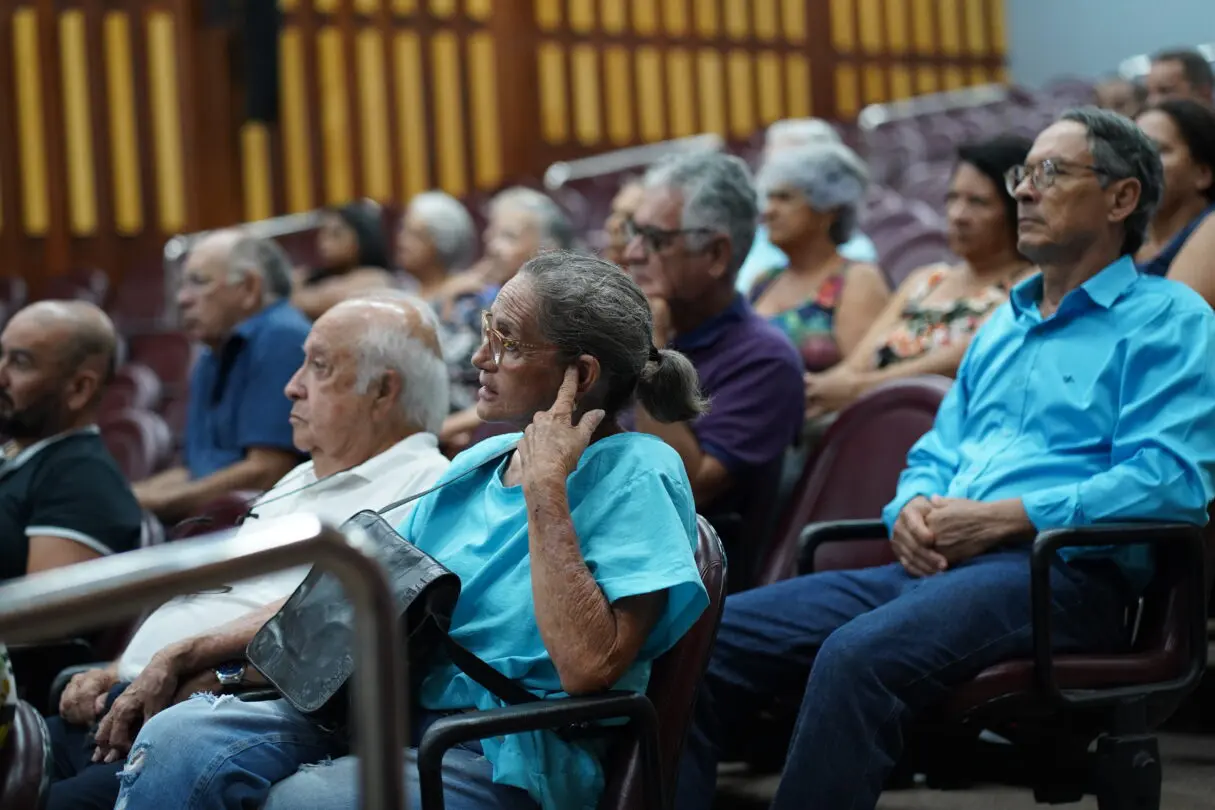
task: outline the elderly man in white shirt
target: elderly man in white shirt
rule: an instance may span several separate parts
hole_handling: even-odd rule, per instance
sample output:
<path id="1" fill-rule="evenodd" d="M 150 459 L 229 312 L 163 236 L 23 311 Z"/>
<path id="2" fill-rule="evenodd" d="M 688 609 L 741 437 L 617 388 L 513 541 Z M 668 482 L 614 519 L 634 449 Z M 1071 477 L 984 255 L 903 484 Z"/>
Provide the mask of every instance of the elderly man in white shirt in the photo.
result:
<path id="1" fill-rule="evenodd" d="M 383 293 L 342 302 L 317 319 L 305 343 L 305 361 L 288 384 L 294 445 L 313 458 L 290 472 L 254 503 L 242 529 L 274 517 L 308 511 L 338 525 L 360 510 L 380 508 L 433 486 L 449 464 L 438 448 L 436 435 L 448 410 L 448 376 L 438 341 L 435 315 L 424 302 L 402 293 Z M 145 619 L 117 662 L 75 675 L 62 694 L 59 718 L 50 719 L 57 766 L 47 808 L 112 807 L 120 786 L 115 775 L 139 724 L 164 708 L 199 691 L 220 691 L 253 678 L 239 660 L 225 660 L 217 650 L 231 648 L 229 628 L 236 625 L 242 634 L 272 614 L 299 585 L 309 569 L 301 567 L 243 581 L 215 590 L 174 598 Z M 101 719 L 95 740 L 86 727 Z M 411 504 L 391 516 L 402 520 Z M 107 712 L 106 704 L 122 688 Z"/>

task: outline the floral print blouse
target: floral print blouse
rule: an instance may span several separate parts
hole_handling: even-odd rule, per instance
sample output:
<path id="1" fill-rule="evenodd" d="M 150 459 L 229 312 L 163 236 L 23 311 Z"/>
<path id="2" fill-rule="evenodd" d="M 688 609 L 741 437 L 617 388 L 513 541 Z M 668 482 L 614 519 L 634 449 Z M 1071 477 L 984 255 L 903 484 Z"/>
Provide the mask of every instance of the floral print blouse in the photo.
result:
<path id="1" fill-rule="evenodd" d="M 820 286 L 815 296 L 807 299 L 800 305 L 766 317 L 768 321 L 784 332 L 803 357 L 817 356 L 821 351 L 821 344 L 826 342 L 834 345 L 834 318 L 845 283 L 846 264 L 840 271 L 826 279 Z M 755 280 L 748 293 L 748 299 L 751 304 L 756 303 L 779 276 L 784 272 L 786 268 L 778 268 L 761 273 Z M 818 371 L 822 368 L 808 368 L 809 371 Z"/>

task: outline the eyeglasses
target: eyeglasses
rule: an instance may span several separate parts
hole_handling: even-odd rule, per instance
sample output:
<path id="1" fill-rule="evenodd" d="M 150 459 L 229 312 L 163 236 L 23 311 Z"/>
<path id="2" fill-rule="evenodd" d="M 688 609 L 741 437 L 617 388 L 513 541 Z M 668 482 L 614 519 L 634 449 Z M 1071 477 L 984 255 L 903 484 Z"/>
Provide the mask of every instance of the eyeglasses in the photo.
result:
<path id="1" fill-rule="evenodd" d="M 1006 189 L 1010 196 L 1015 196 L 1017 188 L 1028 178 L 1033 188 L 1041 192 L 1053 186 L 1059 176 L 1073 175 L 1078 171 L 1087 171 L 1107 177 L 1111 176 L 1107 171 L 1096 166 L 1051 159 L 1047 159 L 1035 164 L 1023 165 L 1016 165 L 1007 170 L 1004 176 Z"/>
<path id="2" fill-rule="evenodd" d="M 679 236 L 694 234 L 716 234 L 716 230 L 703 227 L 668 230 L 638 225 L 630 218 L 625 221 L 624 226 L 627 241 L 631 243 L 636 237 L 641 237 L 647 252 L 658 253 L 671 246 Z"/>
<path id="3" fill-rule="evenodd" d="M 482 342 L 488 344 L 493 361 L 495 365 L 500 365 L 505 352 L 516 353 L 522 350 L 542 351 L 551 350 L 547 347 L 530 344 L 505 336 L 492 326 L 492 313 L 488 310 L 483 310 L 481 314 L 482 326 Z"/>

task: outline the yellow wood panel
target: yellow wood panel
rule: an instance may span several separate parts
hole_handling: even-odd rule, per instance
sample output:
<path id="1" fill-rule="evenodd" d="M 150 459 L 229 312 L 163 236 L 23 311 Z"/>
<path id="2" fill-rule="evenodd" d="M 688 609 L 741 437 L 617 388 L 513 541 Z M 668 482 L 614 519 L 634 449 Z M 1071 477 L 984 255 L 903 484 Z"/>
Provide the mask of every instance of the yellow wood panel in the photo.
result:
<path id="1" fill-rule="evenodd" d="M 727 54 L 727 65 L 730 106 L 730 122 L 731 134 L 738 139 L 750 136 L 757 127 L 754 115 L 754 87 L 751 54 L 745 50 L 733 49 Z"/>
<path id="2" fill-rule="evenodd" d="M 48 175 L 44 115 L 42 100 L 44 95 L 38 44 L 38 15 L 32 7 L 20 7 L 13 12 L 12 22 L 14 38 L 12 55 L 16 79 L 16 99 L 19 153 L 21 158 L 21 178 L 24 228 L 28 235 L 37 236 L 44 235 L 49 229 L 50 210 L 48 194 Z"/>
<path id="3" fill-rule="evenodd" d="M 629 51 L 621 46 L 609 46 L 605 51 L 605 89 L 608 109 L 613 113 L 608 116 L 607 127 L 609 136 L 615 145 L 624 145 L 631 143 L 634 137 L 632 122 L 631 107 L 633 100 L 630 86 Z"/>
<path id="4" fill-rule="evenodd" d="M 475 164 L 475 184 L 481 188 L 491 188 L 499 184 L 502 178 L 502 163 L 501 144 L 499 138 L 500 122 L 497 98 L 494 40 L 491 34 L 483 31 L 472 34 L 468 41 L 470 73 L 469 81 L 473 119 L 471 125 L 474 142 Z"/>
<path id="5" fill-rule="evenodd" d="M 1006 39 L 1006 26 L 1004 0 L 988 0 L 988 16 L 991 26 L 991 47 L 994 53 L 1003 54 L 1007 52 Z"/>
<path id="6" fill-rule="evenodd" d="M 724 2 L 724 25 L 727 35 L 732 38 L 743 38 L 749 35 L 748 3 L 742 2 L 730 2 Z"/>
<path id="7" fill-rule="evenodd" d="M 857 75 L 854 67 L 847 64 L 837 66 L 835 75 L 836 93 L 836 106 L 840 115 L 848 117 L 856 115 L 859 111 L 860 107 L 857 84 Z"/>
<path id="8" fill-rule="evenodd" d="M 280 10 L 284 12 L 291 12 L 296 10 L 299 4 L 299 0 L 280 0 L 279 5 Z"/>
<path id="9" fill-rule="evenodd" d="M 382 0 L 354 0 L 354 9 L 357 13 L 366 14 L 374 14 L 379 10 Z"/>
<path id="10" fill-rule="evenodd" d="M 568 139 L 568 113 L 566 97 L 566 71 L 563 47 L 555 42 L 542 42 L 538 49 L 538 59 L 540 99 L 542 132 L 546 141 L 551 144 L 564 144 Z"/>
<path id="11" fill-rule="evenodd" d="M 654 34 L 657 30 L 657 9 L 655 0 L 633 0 L 632 11 L 632 22 L 635 33 L 645 36 Z"/>
<path id="12" fill-rule="evenodd" d="M 464 148 L 466 141 L 465 124 L 461 105 L 453 102 L 461 97 L 461 58 L 457 36 L 453 31 L 443 30 L 434 34 L 432 40 L 432 59 L 433 97 L 437 99 L 449 99 L 454 103 L 440 103 L 435 106 L 435 130 L 436 144 L 441 146 L 437 151 L 439 183 L 444 190 L 453 195 L 462 195 L 468 191 L 468 174 L 464 156 Z"/>
<path id="13" fill-rule="evenodd" d="M 902 54 L 907 52 L 910 42 L 910 37 L 907 0 L 886 0 L 886 35 L 889 51 L 895 54 Z"/>
<path id="14" fill-rule="evenodd" d="M 663 140 L 666 136 L 662 79 L 661 54 L 657 48 L 650 46 L 640 46 L 635 53 L 635 69 L 636 103 L 638 104 L 640 132 L 643 141 L 650 142 Z"/>
<path id="15" fill-rule="evenodd" d="M 830 8 L 832 35 L 832 41 L 837 50 L 845 52 L 853 52 L 856 47 L 856 34 L 852 0 L 831 0 Z"/>
<path id="16" fill-rule="evenodd" d="M 938 6 L 941 52 L 948 56 L 955 56 L 961 54 L 961 34 L 960 25 L 959 0 L 938 0 Z"/>
<path id="17" fill-rule="evenodd" d="M 279 45 L 281 122 L 280 129 L 282 144 L 285 194 L 288 213 L 305 212 L 317 206 L 312 196 L 313 176 L 309 122 L 309 97 L 303 64 L 303 45 L 300 31 L 293 26 L 285 26 L 281 32 Z"/>
<path id="18" fill-rule="evenodd" d="M 929 54 L 936 51 L 936 36 L 934 26 L 934 0 L 912 0 L 912 16 L 915 50 L 922 54 Z"/>
<path id="19" fill-rule="evenodd" d="M 989 83 L 990 79 L 987 68 L 981 65 L 972 65 L 969 69 L 968 83 L 973 86 L 983 85 Z"/>
<path id="20" fill-rule="evenodd" d="M 864 66 L 861 73 L 863 88 L 863 96 L 864 104 L 875 104 L 887 101 L 885 87 L 885 77 L 883 68 L 879 65 L 870 64 Z"/>
<path id="21" fill-rule="evenodd" d="M 778 13 L 777 0 L 752 0 L 754 15 L 755 33 L 757 38 L 763 41 L 771 41 L 776 39 L 778 34 Z"/>
<path id="22" fill-rule="evenodd" d="M 341 204 L 349 201 L 355 196 L 351 158 L 350 123 L 346 101 L 345 56 L 340 30 L 334 26 L 324 26 L 317 33 L 318 75 L 323 162 L 322 175 L 324 180 L 325 200 L 326 204 Z"/>
<path id="23" fill-rule="evenodd" d="M 940 88 L 939 74 L 937 68 L 932 66 L 920 66 L 916 71 L 915 78 L 916 94 L 928 94 L 938 92 Z"/>
<path id="24" fill-rule="evenodd" d="M 141 178 L 134 92 L 134 83 L 129 18 L 124 12 L 110 12 L 105 15 L 103 26 L 107 110 L 109 117 L 111 152 L 112 186 L 114 195 L 115 229 L 121 235 L 132 235 L 140 232 L 143 228 Z"/>
<path id="25" fill-rule="evenodd" d="M 783 118 L 783 95 L 782 66 L 779 53 L 771 51 L 764 51 L 757 54 L 758 94 L 760 124 L 767 124 Z"/>
<path id="26" fill-rule="evenodd" d="M 394 69 L 396 77 L 398 127 L 400 135 L 400 149 L 402 154 L 403 188 L 406 198 L 429 189 L 432 183 L 429 173 L 425 107 L 422 80 L 424 73 L 418 34 L 412 30 L 398 31 L 394 39 Z"/>
<path id="27" fill-rule="evenodd" d="M 336 12 L 339 6 L 340 0 L 312 0 L 313 8 L 318 12 L 327 14 Z M 303 2 L 308 2 L 308 0 L 303 0 Z"/>
<path id="28" fill-rule="evenodd" d="M 356 57 L 356 83 L 358 87 L 362 143 L 361 145 L 364 194 L 377 200 L 388 201 L 394 197 L 389 138 L 387 71 L 384 50 L 383 34 L 378 27 L 366 27 L 358 32 L 355 43 Z"/>
<path id="29" fill-rule="evenodd" d="M 470 18 L 477 21 L 487 21 L 492 15 L 492 0 L 465 0 L 465 14 Z"/>
<path id="30" fill-rule="evenodd" d="M 596 47 L 586 44 L 573 46 L 571 57 L 572 78 L 574 109 L 574 129 L 576 138 L 585 145 L 591 145 L 600 142 L 602 135 L 602 127 L 600 118 L 600 80 L 598 68 Z"/>
<path id="31" fill-rule="evenodd" d="M 62 13 L 59 18 L 59 43 L 63 88 L 64 122 L 66 145 L 69 224 L 73 234 L 91 234 L 98 226 L 95 167 L 93 148 L 93 128 L 89 103 L 89 80 L 87 60 L 85 21 L 83 11 L 74 9 Z"/>
<path id="32" fill-rule="evenodd" d="M 1010 83 L 1010 80 L 1006 66 L 1001 66 L 996 69 L 994 79 L 996 83 L 1004 84 L 1006 85 Z"/>
<path id="33" fill-rule="evenodd" d="M 882 27 L 882 15 L 881 0 L 857 0 L 858 19 L 860 40 L 863 50 L 869 53 L 879 53 L 883 50 Z"/>
<path id="34" fill-rule="evenodd" d="M 914 95 L 911 72 L 908 66 L 904 64 L 897 64 L 892 67 L 890 72 L 891 100 L 895 101 L 909 98 Z"/>
<path id="35" fill-rule="evenodd" d="M 964 9 L 966 21 L 966 40 L 967 50 L 973 55 L 984 55 L 988 53 L 989 46 L 988 37 L 988 29 L 985 4 L 982 0 L 968 0 Z"/>
<path id="36" fill-rule="evenodd" d="M 943 81 L 944 89 L 948 91 L 962 88 L 966 86 L 965 76 L 962 69 L 957 66 L 945 66 L 943 73 Z"/>
<path id="37" fill-rule="evenodd" d="M 543 30 L 552 30 L 557 28 L 561 25 L 562 17 L 562 0 L 534 0 L 535 15 L 538 26 Z"/>
<path id="38" fill-rule="evenodd" d="M 429 0 L 429 7 L 431 14 L 440 19 L 447 19 L 453 17 L 456 12 L 456 0 Z"/>
<path id="39" fill-rule="evenodd" d="M 416 8 L 416 0 L 392 0 L 392 7 L 394 11 L 399 14 L 412 14 Z"/>
<path id="40" fill-rule="evenodd" d="M 724 95 L 723 63 L 719 52 L 712 48 L 701 48 L 697 56 L 697 84 L 700 115 L 701 131 L 727 135 L 727 119 Z"/>
<path id="41" fill-rule="evenodd" d="M 182 131 L 175 37 L 175 19 L 169 12 L 152 11 L 146 17 L 148 48 L 149 96 L 152 119 L 153 146 L 158 196 L 159 223 L 164 233 L 178 232 L 186 226 Z"/>
<path id="42" fill-rule="evenodd" d="M 694 0 L 694 15 L 697 32 L 704 38 L 715 37 L 718 33 L 720 22 L 718 14 L 718 0 Z"/>
<path id="43" fill-rule="evenodd" d="M 799 43 L 805 40 L 806 34 L 806 0 L 782 0 L 782 27 L 785 41 L 792 43 Z"/>
<path id="44" fill-rule="evenodd" d="M 663 24 L 667 34 L 674 36 L 685 36 L 688 30 L 688 22 L 686 0 L 662 0 Z"/>
<path id="45" fill-rule="evenodd" d="M 272 190 L 272 181 L 270 167 L 270 139 L 267 127 L 259 122 L 249 122 L 242 126 L 240 132 L 242 178 L 245 205 L 244 216 L 246 221 L 259 221 L 273 216 Z"/>
<path id="46" fill-rule="evenodd" d="M 675 137 L 684 137 L 696 134 L 694 77 L 691 55 L 683 48 L 672 48 L 666 52 L 666 70 L 668 101 L 671 112 L 671 135 Z"/>
<path id="47" fill-rule="evenodd" d="M 595 16 L 593 4 L 593 0 L 568 0 L 568 18 L 570 27 L 575 33 L 584 34 L 593 30 L 595 25 Z"/>
<path id="48" fill-rule="evenodd" d="M 625 30 L 626 16 L 626 0 L 601 0 L 600 9 L 600 26 L 605 33 L 614 34 L 620 34 Z"/>
<path id="49" fill-rule="evenodd" d="M 796 53 L 785 56 L 786 113 L 788 117 L 806 117 L 812 115 L 813 105 L 810 72 L 810 62 L 803 54 Z"/>

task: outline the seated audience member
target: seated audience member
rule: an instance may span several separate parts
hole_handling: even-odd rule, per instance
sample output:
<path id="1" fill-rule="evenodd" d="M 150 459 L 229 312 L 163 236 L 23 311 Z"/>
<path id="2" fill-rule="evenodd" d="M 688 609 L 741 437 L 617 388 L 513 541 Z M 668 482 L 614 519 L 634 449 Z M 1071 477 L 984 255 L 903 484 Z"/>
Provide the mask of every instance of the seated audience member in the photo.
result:
<path id="1" fill-rule="evenodd" d="M 0 434 L 7 438 L 0 467 L 0 581 L 137 548 L 140 541 L 142 513 L 121 470 L 106 448 L 95 423 L 103 391 L 114 370 L 117 337 L 110 319 L 97 307 L 81 301 L 43 301 L 29 305 L 15 314 L 0 333 Z"/>
<path id="2" fill-rule="evenodd" d="M 835 142 L 782 151 L 766 162 L 756 181 L 763 206 L 761 221 L 768 231 L 770 241 L 789 257 L 787 264 L 760 273 L 747 295 L 754 310 L 779 328 L 799 350 L 807 370 L 818 371 L 829 367 L 854 350 L 889 298 L 889 288 L 881 271 L 873 264 L 854 262 L 838 252 L 851 236 L 868 181 L 868 172 L 863 162 L 851 149 Z"/>
<path id="3" fill-rule="evenodd" d="M 1114 77 L 1098 83 L 1095 89 L 1098 106 L 1120 114 L 1133 120 L 1143 111 L 1146 102 L 1147 90 L 1144 85 L 1119 77 Z"/>
<path id="4" fill-rule="evenodd" d="M 756 195 L 745 164 L 737 158 L 713 152 L 672 158 L 657 164 L 646 174 L 644 196 L 631 225 L 631 238 L 625 256 L 628 268 L 649 299 L 654 315 L 654 346 L 682 351 L 695 365 L 703 392 L 712 400 L 709 412 L 692 421 L 669 421 L 639 405 L 632 414 L 633 429 L 660 437 L 675 449 L 686 466 L 698 507 L 706 514 L 743 513 L 764 477 L 755 474 L 779 466 L 785 450 L 795 441 L 801 426 L 801 360 L 784 334 L 754 311 L 735 289 L 735 275 L 751 244 L 756 222 Z"/>
<path id="5" fill-rule="evenodd" d="M 1212 106 L 1215 89 L 1215 75 L 1210 64 L 1202 54 L 1193 50 L 1172 50 L 1159 53 L 1153 56 L 1146 81 L 1147 91 L 1146 105 L 1154 107 L 1164 100 L 1182 98 L 1189 99 L 1208 106 Z"/>
<path id="6" fill-rule="evenodd" d="M 1215 301 L 1215 268 L 1210 247 L 1215 242 L 1215 180 L 1215 110 L 1187 100 L 1165 101 L 1143 113 L 1137 120 L 1142 131 L 1157 144 L 1163 165 L 1165 179 L 1162 201 L 1149 225 L 1146 242 L 1136 256 L 1141 271 L 1153 275 L 1165 275 L 1193 286 L 1209 301 Z M 1191 241 L 1199 247 L 1191 250 Z"/>
<path id="7" fill-rule="evenodd" d="M 449 464 L 438 449 L 435 433 L 447 411 L 447 384 L 432 313 L 425 303 L 399 296 L 348 300 L 332 308 L 314 324 L 306 345 L 306 359 L 287 386 L 295 445 L 313 458 L 293 470 L 252 505 L 251 515 L 237 532 L 255 531 L 270 518 L 307 511 L 338 525 L 362 509 L 377 509 L 434 485 Z M 140 721 L 198 692 L 222 692 L 244 682 L 243 648 L 225 648 L 232 629 L 246 628 L 245 645 L 259 625 L 237 620 L 268 605 L 272 614 L 303 579 L 307 568 L 296 568 L 240 582 L 225 588 L 177 598 L 163 605 L 144 621 L 118 660 L 109 666 L 75 675 L 62 694 L 58 717 L 49 718 L 56 767 L 47 810 L 113 807 L 120 786 L 116 777 Z M 95 737 L 89 728 L 99 719 L 102 724 Z"/>
<path id="8" fill-rule="evenodd" d="M 473 268 L 453 276 L 432 301 L 446 326 L 444 333 L 444 348 L 451 376 L 453 414 L 445 421 L 439 441 L 452 454 L 466 448 L 480 423 L 476 412 L 478 376 L 470 361 L 481 340 L 481 313 L 490 306 L 502 285 L 511 279 L 524 263 L 541 251 L 571 248 L 573 240 L 573 229 L 566 215 L 553 200 L 535 189 L 516 187 L 501 192 L 489 203 L 489 220 L 484 235 L 485 257 Z"/>
<path id="9" fill-rule="evenodd" d="M 1007 298 L 1012 285 L 1029 271 L 1030 265 L 1017 251 L 1017 204 L 1005 188 L 1004 172 L 1023 163 L 1031 142 L 1016 136 L 1001 136 L 985 142 L 960 148 L 947 199 L 946 218 L 951 251 L 963 260 L 957 265 L 935 264 L 914 272 L 906 279 L 853 352 L 842 362 L 824 374 L 806 373 L 805 401 L 808 420 L 840 412 L 871 388 L 887 380 L 926 374 L 954 375 L 975 332 Z"/>
<path id="10" fill-rule="evenodd" d="M 315 319 L 336 303 L 359 294 L 395 286 L 395 281 L 388 269 L 389 259 L 379 206 L 369 201 L 360 201 L 339 207 L 327 209 L 322 213 L 317 233 L 316 246 L 320 266 L 316 268 L 297 268 L 293 273 L 294 281 L 291 297 L 291 304 L 310 319 Z"/>
<path id="11" fill-rule="evenodd" d="M 267 490 L 301 460 L 292 442 L 292 427 L 287 419 L 292 405 L 282 390 L 303 360 L 303 345 L 309 329 L 308 320 L 288 302 L 292 285 L 288 258 L 275 243 L 230 230 L 208 236 L 188 255 L 178 296 L 183 331 L 205 347 L 191 374 L 183 466 L 174 467 L 137 484 L 134 490 L 142 506 L 168 522 L 181 520 L 221 495 L 234 490 Z"/>
<path id="12" fill-rule="evenodd" d="M 785 151 L 828 143 L 840 143 L 839 135 L 829 123 L 820 119 L 810 118 L 806 119 L 789 119 L 776 122 L 769 126 L 765 134 L 764 164 Z M 750 289 L 757 275 L 773 268 L 785 266 L 790 261 L 780 249 L 769 240 L 767 228 L 761 225 L 757 230 L 753 244 L 739 271 L 737 279 L 737 290 L 745 294 Z M 877 260 L 877 251 L 870 239 L 858 231 L 854 231 L 850 238 L 838 249 L 846 259 L 870 264 Z"/>
<path id="13" fill-rule="evenodd" d="M 897 562 L 882 567 L 806 575 L 729 597 L 680 777 L 678 808 L 709 808 L 719 746 L 772 692 L 807 683 L 773 810 L 826 810 L 875 807 L 885 779 L 900 756 L 903 724 L 989 665 L 1031 655 L 1033 625 L 1028 597 L 1030 541 L 1040 530 L 1115 522 L 1156 521 L 1204 524 L 1215 489 L 1215 431 L 1194 429 L 1215 419 L 1214 315 L 1192 290 L 1174 282 L 1138 273 L 1132 261 L 1159 195 L 1163 173 L 1153 145 L 1125 117 L 1092 108 L 1069 111 L 1037 137 L 1026 163 L 1010 171 L 1020 216 L 1019 247 L 1043 272 L 1022 283 L 976 337 L 931 430 L 912 449 L 895 498 L 883 512 Z M 1125 613 L 1153 572 L 1149 547 L 1063 548 L 1052 571 L 1052 644 L 1056 650 L 1112 651 L 1126 644 Z"/>
<path id="14" fill-rule="evenodd" d="M 452 273 L 465 269 L 473 259 L 477 248 L 476 230 L 471 215 L 459 200 L 441 191 L 432 191 L 416 195 L 410 201 L 400 221 L 395 242 L 395 264 L 410 277 L 404 285 L 424 300 L 429 300 L 436 296 Z"/>
<path id="15" fill-rule="evenodd" d="M 624 254 L 628 241 L 627 223 L 634 216 L 643 194 L 643 185 L 640 178 L 632 178 L 623 183 L 611 203 L 611 210 L 604 227 L 607 242 L 603 251 L 603 258 L 619 266 L 624 266 Z"/>
<path id="16" fill-rule="evenodd" d="M 463 583 L 451 630 L 456 640 L 541 699 L 609 690 L 645 691 L 653 662 L 688 630 L 708 602 L 695 562 L 696 514 L 687 477 L 677 453 L 652 437 L 623 431 L 615 417 L 635 396 L 662 419 L 687 420 L 703 408 L 690 363 L 676 352 L 652 347 L 650 312 L 643 294 L 619 268 L 592 257 L 554 251 L 535 258 L 504 286 L 486 317 L 486 341 L 474 356 L 483 384 L 477 407 L 484 420 L 506 422 L 525 432 L 488 439 L 455 459 L 443 480 L 450 484 L 420 500 L 400 532 L 457 574 Z M 144 754 L 123 778 L 121 804 L 128 810 L 173 807 L 239 808 L 265 805 L 265 810 L 353 810 L 358 807 L 357 762 L 338 738 L 324 734 L 283 701 L 249 703 L 196 698 L 153 717 L 138 735 Z M 442 764 L 447 807 L 456 810 L 595 808 L 604 783 L 599 743 L 570 743 L 548 731 L 492 738 L 452 749 Z M 502 703 L 443 658 L 433 662 L 416 697 L 423 710 L 415 740 L 436 716 L 498 707 Z M 408 750 L 403 768 L 410 807 L 419 807 L 415 752 Z M 321 768 L 300 769 L 300 765 L 340 757 Z"/>

